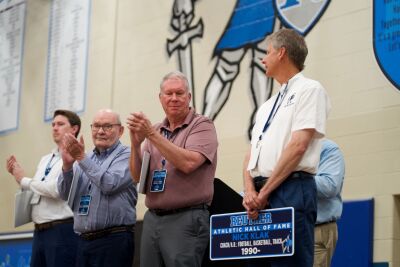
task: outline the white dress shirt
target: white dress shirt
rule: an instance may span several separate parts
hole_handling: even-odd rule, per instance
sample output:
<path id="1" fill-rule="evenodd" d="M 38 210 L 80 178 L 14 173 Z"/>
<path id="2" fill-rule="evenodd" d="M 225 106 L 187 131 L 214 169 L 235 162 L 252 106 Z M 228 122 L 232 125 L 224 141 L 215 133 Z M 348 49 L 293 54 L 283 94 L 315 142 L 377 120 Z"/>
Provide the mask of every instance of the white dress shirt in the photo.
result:
<path id="1" fill-rule="evenodd" d="M 70 208 L 65 201 L 60 199 L 57 184 L 58 178 L 62 169 L 62 159 L 57 149 L 54 149 L 51 153 L 43 157 L 38 164 L 36 172 L 33 178 L 23 177 L 21 181 L 21 187 L 26 190 L 30 190 L 34 192 L 34 196 L 32 200 L 32 221 L 37 224 L 58 220 L 66 219 L 74 216 Z M 50 171 L 45 176 L 46 168 Z"/>

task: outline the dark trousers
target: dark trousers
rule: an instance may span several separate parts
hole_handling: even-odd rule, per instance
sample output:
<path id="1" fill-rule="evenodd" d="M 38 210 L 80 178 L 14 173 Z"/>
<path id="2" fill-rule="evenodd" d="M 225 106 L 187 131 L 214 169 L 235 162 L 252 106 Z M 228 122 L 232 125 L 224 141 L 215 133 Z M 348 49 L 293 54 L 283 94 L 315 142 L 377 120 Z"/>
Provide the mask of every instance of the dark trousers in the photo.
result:
<path id="1" fill-rule="evenodd" d="M 295 267 L 313 267 L 314 247 L 314 227 L 316 219 L 317 211 L 316 184 L 311 174 L 309 177 L 287 178 L 271 195 L 269 199 L 270 206 L 267 208 L 272 208 L 293 207 L 295 211 L 295 240 L 294 255 L 286 257 L 264 258 L 250 261 L 248 266 Z"/>
<path id="2" fill-rule="evenodd" d="M 132 267 L 134 256 L 134 233 L 130 232 L 119 232 L 117 233 L 113 233 L 97 239 L 91 240 L 86 240 L 80 237 L 78 244 L 78 248 L 77 267 Z"/>
<path id="3" fill-rule="evenodd" d="M 209 239 L 209 211 L 204 209 L 191 209 L 177 213 L 161 216 L 157 215 L 151 211 L 147 211 L 144 216 L 140 255 L 140 266 L 145 267 L 197 267 L 201 266 L 202 261 Z"/>
<path id="4" fill-rule="evenodd" d="M 78 237 L 73 230 L 73 223 L 66 223 L 57 225 L 45 230 L 35 230 L 34 232 L 31 261 L 31 267 L 68 267 L 75 266 L 76 254 L 76 250 L 78 241 Z"/>

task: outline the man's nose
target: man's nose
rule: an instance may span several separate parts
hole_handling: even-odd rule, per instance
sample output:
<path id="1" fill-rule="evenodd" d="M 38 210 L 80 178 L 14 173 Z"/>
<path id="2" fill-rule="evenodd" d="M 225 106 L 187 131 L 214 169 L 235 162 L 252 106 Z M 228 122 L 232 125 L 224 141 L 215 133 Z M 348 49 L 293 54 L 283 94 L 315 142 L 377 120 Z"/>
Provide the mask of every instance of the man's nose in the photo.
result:
<path id="1" fill-rule="evenodd" d="M 261 58 L 260 59 L 263 65 L 264 63 L 265 65 L 265 57 Z"/>

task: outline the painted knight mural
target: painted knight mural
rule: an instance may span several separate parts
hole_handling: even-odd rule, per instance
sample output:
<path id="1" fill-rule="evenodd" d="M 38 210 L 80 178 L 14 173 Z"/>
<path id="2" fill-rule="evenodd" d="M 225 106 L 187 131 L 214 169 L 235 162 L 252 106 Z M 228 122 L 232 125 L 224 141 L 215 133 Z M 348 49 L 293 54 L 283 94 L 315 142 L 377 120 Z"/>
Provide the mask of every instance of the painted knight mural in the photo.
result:
<path id="1" fill-rule="evenodd" d="M 202 107 L 202 113 L 214 120 L 222 109 L 229 98 L 232 86 L 236 78 L 240 73 L 241 62 L 247 52 L 251 54 L 250 75 L 249 85 L 253 108 L 249 122 L 248 137 L 254 121 L 254 117 L 258 107 L 272 95 L 273 81 L 264 74 L 264 68 L 260 60 L 265 56 L 265 39 L 269 34 L 282 27 L 293 28 L 303 35 L 307 34 L 318 21 L 328 6 L 331 0 L 237 0 L 229 20 L 214 49 L 212 56 L 216 61 L 214 69 L 207 83 L 204 93 Z M 192 105 L 196 108 L 195 95 L 194 69 L 196 65 L 193 61 L 191 41 L 195 38 L 203 38 L 203 27 L 207 27 L 207 22 L 196 18 L 195 9 L 195 0 L 175 0 L 172 9 L 171 27 L 176 35 L 171 39 L 167 39 L 167 52 L 170 57 L 177 53 L 179 69 L 188 76 L 192 94 Z"/>

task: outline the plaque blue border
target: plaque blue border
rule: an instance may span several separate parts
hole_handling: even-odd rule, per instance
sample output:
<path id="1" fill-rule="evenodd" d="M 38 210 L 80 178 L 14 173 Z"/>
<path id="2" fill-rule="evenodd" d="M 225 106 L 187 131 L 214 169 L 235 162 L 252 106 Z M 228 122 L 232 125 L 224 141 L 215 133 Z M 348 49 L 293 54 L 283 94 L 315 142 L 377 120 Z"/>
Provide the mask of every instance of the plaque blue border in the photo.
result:
<path id="1" fill-rule="evenodd" d="M 229 217 L 232 223 L 232 216 L 239 217 L 244 216 L 248 218 L 246 212 L 240 212 L 221 214 L 215 214 L 210 217 L 210 243 L 209 258 L 213 261 L 220 260 L 243 259 L 255 258 L 272 257 L 292 256 L 295 250 L 294 237 L 295 237 L 294 216 L 294 209 L 291 207 L 284 207 L 286 208 L 268 209 L 260 211 L 260 214 L 265 214 L 270 213 L 271 222 L 265 223 L 248 224 L 229 226 L 224 225 L 224 222 L 217 221 L 214 219 L 225 219 L 225 217 Z M 229 231 L 230 228 L 234 231 L 246 227 L 255 227 L 259 226 L 265 228 L 269 225 L 274 225 L 274 214 L 283 213 L 281 212 L 289 211 L 290 215 L 288 219 L 280 217 L 281 221 L 275 222 L 275 224 L 279 223 L 283 224 L 288 223 L 292 224 L 290 228 L 284 229 L 284 234 L 282 231 L 282 238 L 286 237 L 288 230 L 290 234 L 290 245 L 291 251 L 288 253 L 266 253 L 258 250 L 257 254 L 237 255 L 239 246 L 241 251 L 243 248 L 235 242 L 227 241 L 229 243 L 235 243 L 235 246 L 221 249 L 226 249 L 226 251 L 230 250 L 234 251 L 228 256 L 217 256 L 218 252 L 213 252 L 213 242 L 217 242 L 213 237 L 213 231 L 217 229 L 219 230 L 223 229 Z M 262 246 L 254 245 L 253 240 L 267 240 L 263 238 L 251 239 L 247 241 L 252 243 L 251 248 L 254 249 Z M 252 233 L 257 232 L 257 230 L 242 231 L 241 233 Z M 258 232 L 280 231 L 276 229 L 264 230 Z M 225 235 L 229 237 L 230 233 L 223 233 L 217 235 Z M 219 228 L 213 227 L 218 224 L 224 228 Z M 244 249 L 249 247 L 248 245 L 243 245 Z M 268 238 L 269 240 L 273 238 Z"/>

